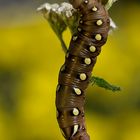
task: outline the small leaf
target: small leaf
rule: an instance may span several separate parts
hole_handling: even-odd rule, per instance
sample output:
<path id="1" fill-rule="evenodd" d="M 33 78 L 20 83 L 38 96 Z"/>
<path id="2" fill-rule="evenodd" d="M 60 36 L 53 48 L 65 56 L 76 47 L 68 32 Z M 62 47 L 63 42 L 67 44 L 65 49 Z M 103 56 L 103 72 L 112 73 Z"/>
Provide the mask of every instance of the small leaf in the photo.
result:
<path id="1" fill-rule="evenodd" d="M 90 82 L 92 85 L 96 84 L 96 85 L 105 89 L 110 90 L 114 92 L 119 91 L 121 91 L 121 88 L 117 86 L 113 85 L 109 83 L 103 79 L 98 77 L 92 76 L 90 80 Z"/>

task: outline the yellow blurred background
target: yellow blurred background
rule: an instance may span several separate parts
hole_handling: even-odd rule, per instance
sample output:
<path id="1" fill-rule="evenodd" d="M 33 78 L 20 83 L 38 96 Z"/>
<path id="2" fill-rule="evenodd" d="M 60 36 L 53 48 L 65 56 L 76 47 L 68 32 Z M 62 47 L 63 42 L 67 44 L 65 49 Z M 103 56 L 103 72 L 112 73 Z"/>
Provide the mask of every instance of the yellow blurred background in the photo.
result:
<path id="1" fill-rule="evenodd" d="M 38 13 L 36 13 L 36 8 L 44 2 L 43 0 L 33 1 L 4 0 L 0 2 L 0 140 L 63 140 L 56 120 L 55 109 L 55 91 L 57 83 L 58 75 L 59 70 L 64 61 L 64 54 L 60 46 L 60 43 L 45 19 Z M 101 77 L 114 84 L 121 86 L 122 90 L 121 92 L 111 93 L 113 92 L 94 86 L 89 86 L 86 95 L 86 119 L 88 131 L 91 137 L 91 140 L 140 140 L 140 38 L 139 40 L 140 32 L 140 5 L 139 1 L 124 1 L 116 2 L 110 11 L 111 16 L 118 26 L 117 30 L 110 34 L 107 44 L 104 46 L 93 71 L 93 75 Z M 70 35 L 69 31 L 65 31 L 65 39 L 68 46 L 70 39 Z"/>

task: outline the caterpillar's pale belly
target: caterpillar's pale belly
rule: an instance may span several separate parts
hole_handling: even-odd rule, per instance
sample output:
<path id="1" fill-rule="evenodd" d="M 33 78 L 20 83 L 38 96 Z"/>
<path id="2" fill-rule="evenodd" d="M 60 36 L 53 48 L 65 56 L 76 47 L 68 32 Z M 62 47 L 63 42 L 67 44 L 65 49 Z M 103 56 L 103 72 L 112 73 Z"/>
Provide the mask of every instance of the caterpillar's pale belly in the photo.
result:
<path id="1" fill-rule="evenodd" d="M 77 2 L 78 4 L 75 6 L 74 3 L 79 0 L 76 0 L 71 4 L 75 7 L 80 11 L 82 15 L 80 20 L 77 34 L 73 35 L 68 52 L 66 56 L 65 62 L 63 66 L 62 66 L 60 70 L 58 84 L 56 94 L 57 119 L 62 132 L 66 140 L 88 140 L 90 139 L 87 133 L 85 123 L 84 113 L 85 91 L 89 83 L 89 78 L 90 80 L 92 70 L 96 62 L 97 57 L 101 51 L 101 47 L 106 43 L 109 27 L 109 18 L 107 13 L 101 3 L 96 0 L 88 0 Z"/>

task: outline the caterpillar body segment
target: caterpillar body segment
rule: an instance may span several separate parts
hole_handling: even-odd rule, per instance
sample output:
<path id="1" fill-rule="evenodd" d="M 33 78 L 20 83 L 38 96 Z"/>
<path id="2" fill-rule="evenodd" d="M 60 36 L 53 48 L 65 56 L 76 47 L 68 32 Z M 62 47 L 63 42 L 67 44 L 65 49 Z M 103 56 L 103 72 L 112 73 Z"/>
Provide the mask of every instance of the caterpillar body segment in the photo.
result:
<path id="1" fill-rule="evenodd" d="M 101 51 L 101 47 L 106 43 L 109 29 L 110 25 L 110 22 L 108 14 L 104 7 L 100 1 L 101 0 L 70 0 L 70 2 L 77 11 L 81 14 L 81 18 L 79 22 L 79 25 L 77 29 L 77 33 L 73 35 L 70 44 L 69 49 L 67 53 L 65 58 L 65 62 L 61 68 L 59 74 L 58 84 L 56 92 L 56 100 L 57 118 L 61 131 L 63 135 L 66 140 L 91 140 L 87 132 L 85 122 L 85 114 L 84 110 L 85 96 L 85 92 L 88 86 L 90 77 L 91 77 L 91 73 L 96 62 L 97 58 Z"/>

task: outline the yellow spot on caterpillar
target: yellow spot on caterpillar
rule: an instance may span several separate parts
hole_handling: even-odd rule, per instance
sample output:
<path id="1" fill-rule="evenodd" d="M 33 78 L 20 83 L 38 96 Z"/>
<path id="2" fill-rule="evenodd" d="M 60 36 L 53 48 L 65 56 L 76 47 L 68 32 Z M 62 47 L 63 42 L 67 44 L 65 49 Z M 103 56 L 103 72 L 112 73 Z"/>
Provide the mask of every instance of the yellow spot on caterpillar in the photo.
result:
<path id="1" fill-rule="evenodd" d="M 77 95 L 81 95 L 82 92 L 81 91 L 79 88 L 74 88 L 74 90 Z"/>
<path id="2" fill-rule="evenodd" d="M 99 26 L 101 26 L 103 24 L 102 20 L 99 20 L 95 23 Z"/>
<path id="3" fill-rule="evenodd" d="M 78 116 L 79 114 L 79 110 L 76 108 L 73 109 L 73 114 L 74 116 Z"/>
<path id="4" fill-rule="evenodd" d="M 89 58 L 85 58 L 84 62 L 86 63 L 84 64 L 90 65 L 91 63 L 91 59 Z"/>
<path id="5" fill-rule="evenodd" d="M 95 37 L 96 40 L 100 41 L 102 38 L 101 34 L 97 34 Z"/>
<path id="6" fill-rule="evenodd" d="M 78 27 L 78 31 L 81 32 L 82 30 L 82 29 Z"/>
<path id="7" fill-rule="evenodd" d="M 77 133 L 79 125 L 78 127 L 78 125 L 74 125 L 73 135 L 75 135 Z"/>
<path id="8" fill-rule="evenodd" d="M 78 37 L 79 36 L 73 36 L 73 41 L 76 41 Z"/>
<path id="9" fill-rule="evenodd" d="M 96 47 L 94 46 L 90 46 L 89 50 L 92 52 L 95 52 L 96 51 Z"/>
<path id="10" fill-rule="evenodd" d="M 98 10 L 97 7 L 94 6 L 92 9 L 92 11 L 96 12 Z"/>
<path id="11" fill-rule="evenodd" d="M 70 60 L 72 60 L 74 63 L 75 59 L 74 58 Z"/>
<path id="12" fill-rule="evenodd" d="M 86 80 L 87 77 L 85 73 L 81 73 L 80 75 L 80 79 L 83 81 Z"/>
<path id="13" fill-rule="evenodd" d="M 80 20 L 80 24 L 84 23 L 82 22 L 84 21 Z"/>
<path id="14" fill-rule="evenodd" d="M 88 2 L 88 0 L 87 0 L 84 1 L 86 5 Z"/>

